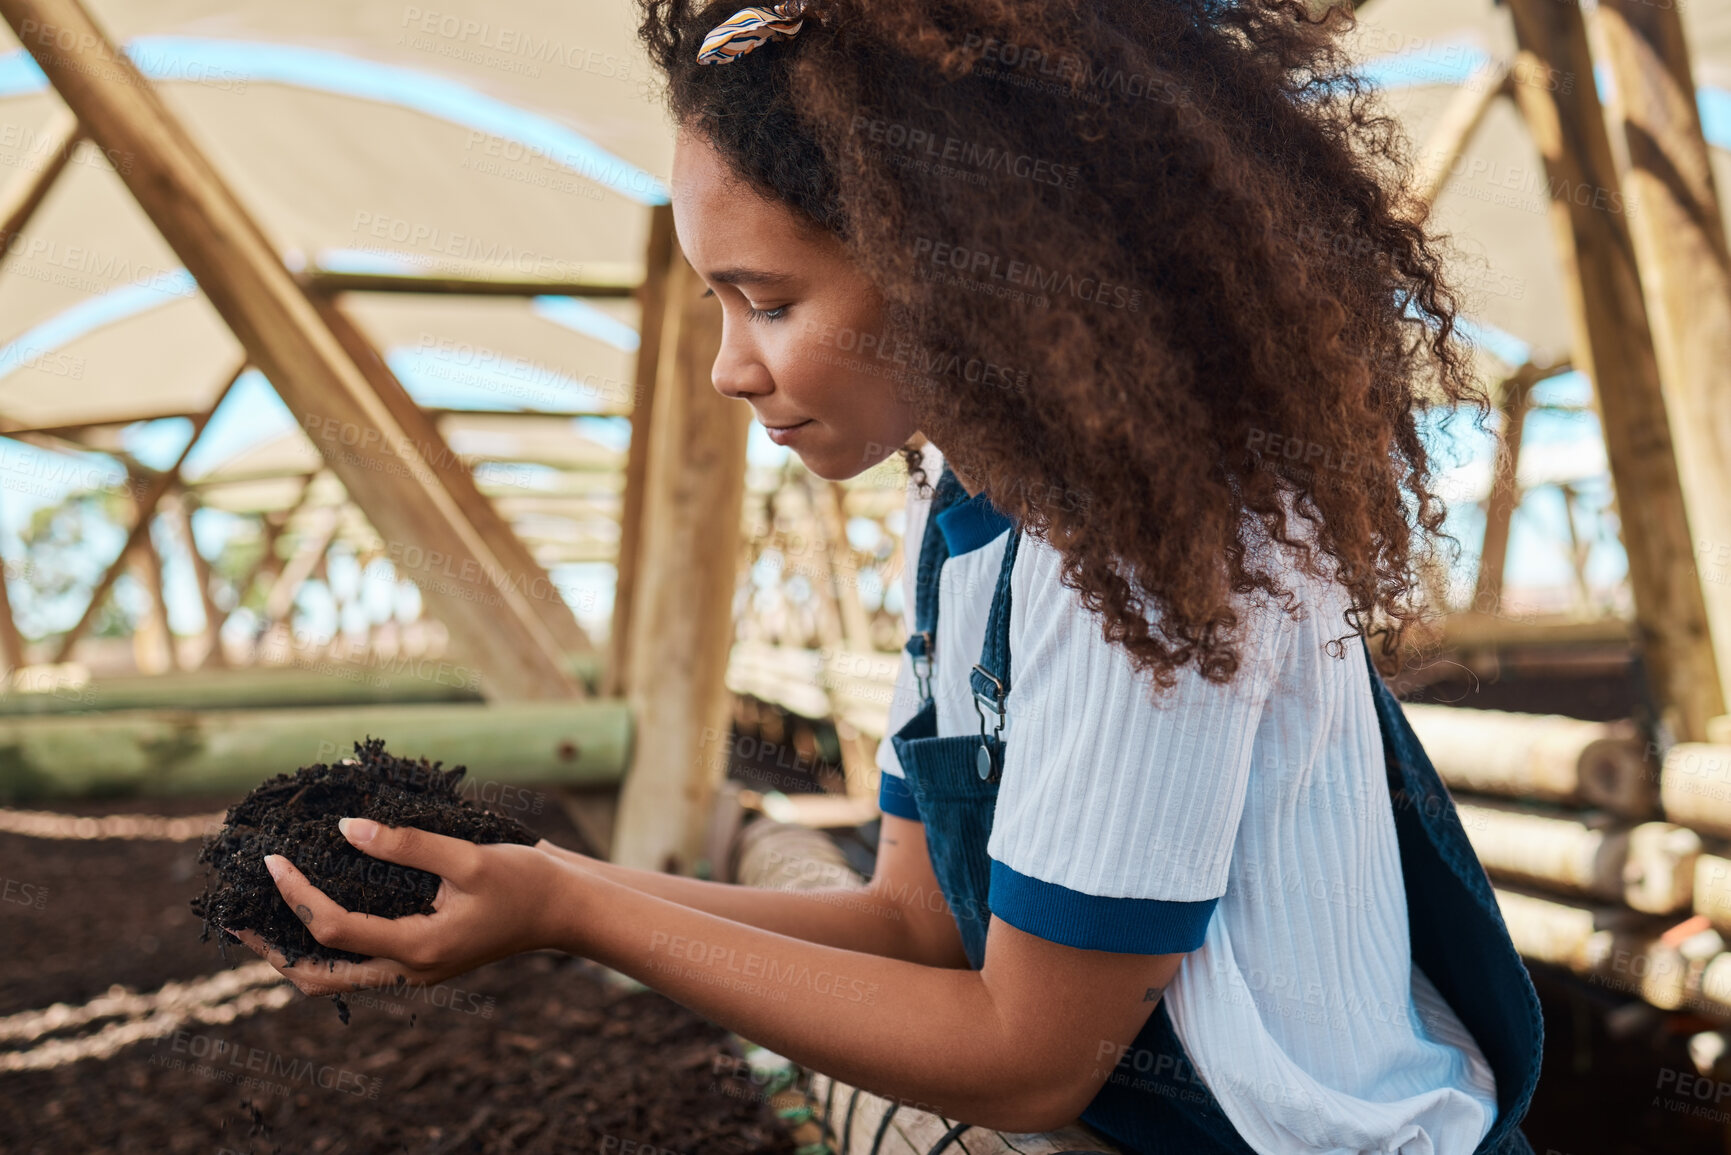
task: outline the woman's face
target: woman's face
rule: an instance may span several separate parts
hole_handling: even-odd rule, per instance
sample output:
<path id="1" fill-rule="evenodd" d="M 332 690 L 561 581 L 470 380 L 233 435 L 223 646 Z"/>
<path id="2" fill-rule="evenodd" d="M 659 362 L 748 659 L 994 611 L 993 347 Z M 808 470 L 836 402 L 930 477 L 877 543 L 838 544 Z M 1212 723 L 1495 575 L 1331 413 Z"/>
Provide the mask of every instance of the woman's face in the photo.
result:
<path id="1" fill-rule="evenodd" d="M 747 400 L 773 440 L 792 448 L 816 475 L 833 481 L 853 476 L 888 457 L 917 430 L 912 411 L 891 373 L 894 361 L 860 356 L 861 338 L 881 336 L 881 298 L 845 254 L 842 244 L 781 203 L 764 198 L 735 176 L 705 137 L 685 130 L 677 136 L 673 167 L 672 202 L 677 238 L 688 261 L 723 305 L 723 341 L 712 371 L 713 385 L 723 396 Z"/>

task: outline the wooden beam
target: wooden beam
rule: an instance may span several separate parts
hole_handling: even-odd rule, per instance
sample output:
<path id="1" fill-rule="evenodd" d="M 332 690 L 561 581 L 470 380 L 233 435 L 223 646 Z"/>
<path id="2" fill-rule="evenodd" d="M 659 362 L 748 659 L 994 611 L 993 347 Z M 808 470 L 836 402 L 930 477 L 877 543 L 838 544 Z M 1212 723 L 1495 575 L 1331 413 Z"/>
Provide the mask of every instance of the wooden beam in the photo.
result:
<path id="1" fill-rule="evenodd" d="M 311 515 L 312 523 L 296 546 L 294 553 L 269 591 L 262 616 L 267 623 L 285 622 L 293 608 L 293 600 L 299 588 L 313 572 L 338 531 L 341 515 L 341 507 L 331 506 L 317 510 Z"/>
<path id="2" fill-rule="evenodd" d="M 58 438 L 64 440 L 77 440 L 77 435 L 93 429 L 130 425 L 142 422 L 176 419 L 195 419 L 199 414 L 184 412 L 158 413 L 153 412 L 103 418 L 59 426 L 32 426 L 0 417 L 0 435 L 23 439 L 33 435 Z"/>
<path id="3" fill-rule="evenodd" d="M 616 568 L 616 585 L 603 686 L 604 694 L 622 694 L 627 683 L 631 657 L 629 645 L 642 526 L 643 508 L 656 382 L 668 307 L 667 281 L 676 256 L 671 206 L 655 206 L 651 208 L 650 230 L 645 259 L 645 277 L 639 291 L 640 339 L 634 382 L 635 394 L 631 417 L 632 434 L 628 448 Z"/>
<path id="4" fill-rule="evenodd" d="M 81 617 L 61 639 L 54 659 L 56 663 L 68 661 L 76 644 L 90 626 L 117 579 L 127 566 L 129 556 L 148 533 L 151 521 L 162 498 L 178 480 L 181 468 L 213 416 L 246 367 L 244 360 L 232 372 L 209 409 L 194 419 L 190 437 L 170 469 L 145 482 L 135 495 L 135 520 L 120 552 L 98 583 Z"/>
<path id="5" fill-rule="evenodd" d="M 13 240 L 22 232 L 65 168 L 84 136 L 75 115 L 63 109 L 56 114 L 44 134 L 50 142 L 47 157 L 41 169 L 26 176 L 0 197 L 0 266 L 11 251 Z"/>
<path id="6" fill-rule="evenodd" d="M 1629 823 L 1615 821 L 1603 814 L 1579 812 L 1523 803 L 1461 798 L 1456 812 L 1481 864 L 1493 879 L 1618 903 L 1649 913 L 1667 914 L 1690 909 L 1701 840 L 1697 832 L 1666 822 Z"/>
<path id="7" fill-rule="evenodd" d="M 77 0 L 0 0 L 0 13 L 96 143 L 134 159 L 121 178 L 257 366 L 268 377 L 353 499 L 394 551 L 393 561 L 420 589 L 431 612 L 447 626 L 454 656 L 483 670 L 488 694 L 505 699 L 567 698 L 578 692 L 505 565 L 494 556 L 435 477 L 425 459 L 344 351 L 265 235 L 152 86 Z"/>
<path id="8" fill-rule="evenodd" d="M 1630 157 L 1623 188 L 1634 205 L 1630 218 L 1696 553 L 1696 560 L 1722 684 L 1731 676 L 1731 379 L 1731 261 L 1678 6 L 1654 4 L 1649 0 L 1602 0 L 1596 9 L 1616 94 L 1614 117 L 1621 122 Z"/>
<path id="9" fill-rule="evenodd" d="M 261 576 L 277 574 L 285 561 L 276 555 L 276 546 L 291 522 L 308 501 L 316 474 L 304 475 L 296 497 L 289 507 L 276 513 L 274 517 L 269 514 L 261 516 L 261 554 L 235 585 L 236 609 L 240 608 L 254 584 Z"/>
<path id="10" fill-rule="evenodd" d="M 1652 816 L 1655 797 L 1655 776 L 1645 757 L 1645 746 L 1630 723 L 1593 722 L 1553 715 L 1538 715 L 1410 703 L 1404 710 L 1444 783 L 1453 790 L 1595 807 L 1640 820 Z"/>
<path id="11" fill-rule="evenodd" d="M 719 395 L 710 381 L 721 340 L 722 318 L 718 301 L 703 297 L 702 281 L 681 257 L 667 278 L 668 321 L 663 333 L 654 411 L 650 427 L 627 688 L 637 728 L 632 770 L 624 785 L 613 847 L 614 860 L 643 868 L 692 870 L 701 851 L 712 798 L 723 775 L 731 715 L 725 672 L 733 634 L 733 603 L 743 502 L 749 407 Z"/>
<path id="12" fill-rule="evenodd" d="M 622 299 L 634 296 L 637 289 L 636 278 L 623 276 L 580 281 L 528 279 L 498 279 L 456 275 L 430 276 L 313 270 L 300 275 L 299 280 L 309 290 L 322 295 L 346 292 L 407 293 L 450 295 L 519 297 L 558 296 L 605 299 Z"/>
<path id="13" fill-rule="evenodd" d="M 196 498 L 184 491 L 176 495 L 172 502 L 174 521 L 188 553 L 199 589 L 205 620 L 206 651 L 197 668 L 224 668 L 228 665 L 221 641 L 221 629 L 226 618 L 215 601 L 212 566 L 199 550 L 193 527 L 193 519 L 197 506 Z"/>
<path id="14" fill-rule="evenodd" d="M 1492 64 L 1483 77 L 1475 76 L 1462 86 L 1446 108 L 1426 143 L 1411 183 L 1414 197 L 1433 207 L 1462 152 L 1480 125 L 1493 102 L 1509 91 L 1507 64 L 1499 61 Z"/>
<path id="15" fill-rule="evenodd" d="M 534 799 L 501 791 L 502 785 L 606 785 L 619 781 L 630 745 L 631 713 L 622 701 L 593 699 L 581 702 L 483 703 L 458 702 L 248 710 L 135 710 L 100 713 L 0 718 L 0 743 L 9 753 L 0 765 L 0 799 L 100 794 L 236 795 L 277 773 L 292 773 L 300 766 L 352 756 L 352 744 L 369 736 L 386 738 L 392 753 L 467 766 L 466 787 L 504 813 L 529 811 Z M 431 680 L 460 669 L 447 662 L 418 663 Z"/>
<path id="16" fill-rule="evenodd" d="M 321 316 L 392 416 L 416 445 L 441 484 L 486 545 L 519 586 L 536 621 L 563 653 L 583 653 L 595 648 L 551 578 L 488 499 L 478 489 L 469 464 L 451 450 L 433 419 L 423 412 L 356 323 L 336 302 L 324 297 L 313 298 Z"/>
<path id="17" fill-rule="evenodd" d="M 7 588 L 8 581 L 3 562 L 0 562 L 0 657 L 4 658 L 8 671 L 18 670 L 27 664 L 24 641 L 16 625 Z"/>
<path id="18" fill-rule="evenodd" d="M 1472 608 L 1474 612 L 1494 615 L 1500 607 L 1512 517 L 1521 497 L 1518 475 L 1519 456 L 1525 419 L 1528 411 L 1532 376 L 1529 366 L 1504 381 L 1498 403 L 1501 425 L 1491 487 L 1485 503 L 1485 527 Z"/>
<path id="19" fill-rule="evenodd" d="M 1724 705 L 1664 399 L 1622 193 L 1598 96 L 1583 17 L 1578 5 L 1547 0 L 1509 0 L 1519 52 L 1514 74 L 1516 99 L 1546 169 L 1555 239 L 1566 266 L 1563 282 L 1573 324 L 1576 363 L 1594 382 L 1618 505 L 1640 640 L 1661 729 L 1681 740 L 1704 737 L 1706 724 Z"/>
<path id="20" fill-rule="evenodd" d="M 168 616 L 163 589 L 161 556 L 155 547 L 152 533 L 147 529 L 139 537 L 130 557 L 132 577 L 145 589 L 148 606 L 134 630 L 134 656 L 139 669 L 144 673 L 159 674 L 179 669 L 178 654 Z M 133 474 L 134 486 L 141 486 L 144 480 Z"/>

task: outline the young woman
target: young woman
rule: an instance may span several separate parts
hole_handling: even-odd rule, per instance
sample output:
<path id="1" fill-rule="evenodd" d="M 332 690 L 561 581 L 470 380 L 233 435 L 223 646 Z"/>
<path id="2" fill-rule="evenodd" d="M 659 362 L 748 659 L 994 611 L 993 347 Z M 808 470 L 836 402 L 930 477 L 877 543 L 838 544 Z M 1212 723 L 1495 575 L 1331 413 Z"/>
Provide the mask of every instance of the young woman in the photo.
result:
<path id="1" fill-rule="evenodd" d="M 760 891 L 621 868 L 550 847 L 483 846 L 350 820 L 346 835 L 368 854 L 442 875 L 437 914 L 386 922 L 341 910 L 279 856 L 266 863 L 319 942 L 377 957 L 369 964 L 283 968 L 308 993 L 390 981 L 435 982 L 514 952 L 554 946 L 622 970 L 751 1039 L 840 1080 L 988 1128 L 1033 1133 L 1081 1120 L 1129 1152 L 1527 1152 L 1518 1129 L 1538 1072 L 1538 1005 L 1448 798 L 1359 641 L 1373 623 L 1390 655 L 1416 616 L 1414 572 L 1441 519 L 1413 414 L 1422 389 L 1435 404 L 1477 402 L 1435 251 L 1397 191 L 1398 140 L 1344 74 L 1334 41 L 1340 21 L 1281 0 L 823 0 L 768 9 L 644 0 L 643 40 L 667 75 L 678 132 L 672 183 L 679 242 L 726 317 L 713 379 L 824 478 L 852 477 L 923 435 L 907 526 L 911 635 L 881 763 L 883 831 L 872 883 L 853 896 Z"/>

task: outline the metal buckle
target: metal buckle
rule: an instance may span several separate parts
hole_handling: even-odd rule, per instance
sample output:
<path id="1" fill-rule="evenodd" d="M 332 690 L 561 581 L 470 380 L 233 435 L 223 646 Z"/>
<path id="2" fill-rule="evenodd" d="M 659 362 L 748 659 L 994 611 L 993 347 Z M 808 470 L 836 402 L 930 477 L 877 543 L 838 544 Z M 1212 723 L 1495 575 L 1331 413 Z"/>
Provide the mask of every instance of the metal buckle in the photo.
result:
<path id="1" fill-rule="evenodd" d="M 932 661 L 930 656 L 933 643 L 932 634 L 928 631 L 921 631 L 911 636 L 923 639 L 922 652 L 916 655 L 910 654 L 911 663 L 921 701 L 929 700 L 932 696 L 931 691 Z"/>
<path id="2" fill-rule="evenodd" d="M 1005 720 L 1004 701 L 1006 692 L 1001 681 L 989 671 L 977 664 L 973 668 L 994 684 L 994 695 L 989 698 L 976 689 L 973 693 L 974 706 L 980 721 L 981 747 L 976 756 L 976 767 L 978 775 L 984 781 L 995 781 L 1001 772 L 993 742 L 1000 741 Z M 996 719 L 991 736 L 987 734 L 985 712 L 988 708 L 992 711 Z"/>

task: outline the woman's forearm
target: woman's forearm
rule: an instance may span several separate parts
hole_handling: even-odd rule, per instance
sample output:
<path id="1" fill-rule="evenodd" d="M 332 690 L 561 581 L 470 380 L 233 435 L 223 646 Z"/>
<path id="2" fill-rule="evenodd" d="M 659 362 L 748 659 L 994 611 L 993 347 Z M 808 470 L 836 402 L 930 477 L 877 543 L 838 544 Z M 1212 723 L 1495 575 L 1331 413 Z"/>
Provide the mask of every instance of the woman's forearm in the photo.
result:
<path id="1" fill-rule="evenodd" d="M 714 1021 L 803 1065 L 923 1109 L 1008 1130 L 1027 1130 L 1046 1088 L 1030 1084 L 1024 1046 L 1014 1037 L 979 971 L 928 966 L 775 932 L 615 881 L 596 872 L 577 871 L 565 903 L 570 934 L 556 946 L 628 974 Z M 824 906 L 796 907 L 797 894 L 724 887 L 753 896 L 740 908 L 755 914 L 774 912 L 777 917 L 810 917 Z M 657 877 L 656 885 L 693 893 L 692 880 Z"/>
<path id="2" fill-rule="evenodd" d="M 594 858 L 566 853 L 564 859 L 611 882 L 690 908 L 775 933 L 847 950 L 940 966 L 944 960 L 927 957 L 917 936 L 907 933 L 907 914 L 899 904 L 863 888 L 836 887 L 802 891 L 772 890 L 704 880 L 622 866 Z"/>

